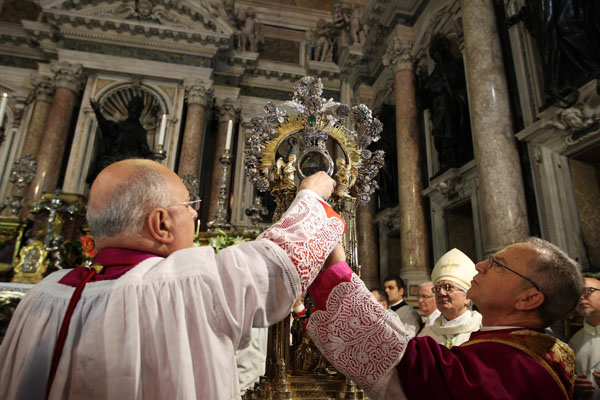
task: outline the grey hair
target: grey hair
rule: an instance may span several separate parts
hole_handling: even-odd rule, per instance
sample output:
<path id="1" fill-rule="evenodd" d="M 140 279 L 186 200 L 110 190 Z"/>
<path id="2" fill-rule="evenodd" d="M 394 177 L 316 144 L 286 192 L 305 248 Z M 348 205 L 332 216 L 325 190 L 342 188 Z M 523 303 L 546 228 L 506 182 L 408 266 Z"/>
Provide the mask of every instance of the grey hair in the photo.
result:
<path id="1" fill-rule="evenodd" d="M 93 236 L 98 239 L 122 235 L 139 237 L 143 228 L 147 214 L 154 208 L 168 205 L 172 196 L 167 187 L 167 182 L 164 176 L 157 170 L 142 163 L 133 165 L 135 172 L 130 179 L 122 182 L 117 185 L 108 204 L 103 209 L 95 209 L 88 207 L 86 217 Z"/>
<path id="2" fill-rule="evenodd" d="M 538 254 L 528 261 L 529 277 L 538 285 L 545 298 L 544 302 L 537 310 L 538 315 L 543 322 L 549 325 L 566 317 L 576 306 L 583 291 L 584 281 L 580 266 L 563 251 L 552 243 L 539 238 L 528 238 L 526 242 L 533 246 Z"/>
<path id="3" fill-rule="evenodd" d="M 431 285 L 433 286 L 433 282 L 431 281 L 429 281 L 427 282 L 422 283 L 417 287 L 421 288 L 426 286 Z"/>

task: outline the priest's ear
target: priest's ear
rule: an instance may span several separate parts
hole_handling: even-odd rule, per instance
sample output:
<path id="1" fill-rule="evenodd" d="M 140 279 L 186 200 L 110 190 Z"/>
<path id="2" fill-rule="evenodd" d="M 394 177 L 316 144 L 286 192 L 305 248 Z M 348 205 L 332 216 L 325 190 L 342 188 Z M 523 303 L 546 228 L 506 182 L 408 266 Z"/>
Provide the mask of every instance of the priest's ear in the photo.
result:
<path id="1" fill-rule="evenodd" d="M 532 287 L 522 292 L 518 297 L 514 308 L 520 311 L 530 311 L 540 307 L 544 303 L 545 299 L 544 294 L 535 288 Z"/>
<path id="2" fill-rule="evenodd" d="M 174 223 L 166 209 L 158 207 L 152 210 L 149 214 L 146 220 L 146 227 L 151 237 L 156 241 L 162 244 L 169 244 L 173 242 L 174 236 L 172 232 Z"/>

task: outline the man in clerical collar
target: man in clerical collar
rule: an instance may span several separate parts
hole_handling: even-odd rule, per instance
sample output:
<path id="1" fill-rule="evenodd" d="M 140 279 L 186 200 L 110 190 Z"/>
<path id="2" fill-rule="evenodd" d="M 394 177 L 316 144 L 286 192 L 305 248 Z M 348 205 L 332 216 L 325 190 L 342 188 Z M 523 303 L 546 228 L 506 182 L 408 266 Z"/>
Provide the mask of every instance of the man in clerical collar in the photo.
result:
<path id="1" fill-rule="evenodd" d="M 405 285 L 403 279 L 396 275 L 392 275 L 384 280 L 384 288 L 389 297 L 390 309 L 394 311 L 400 318 L 407 330 L 414 335 L 418 330 L 420 326 L 419 320 L 420 319 L 416 311 L 403 299 L 405 292 Z"/>
<path id="2" fill-rule="evenodd" d="M 575 382 L 575 394 L 577 398 L 586 399 L 592 399 L 596 400 L 600 399 L 600 285 L 600 280 L 591 276 L 586 276 L 584 291 L 577 306 L 577 310 L 584 318 L 584 324 L 583 328 L 576 332 L 569 342 L 570 347 L 575 351 L 576 360 L 575 365 L 577 376 Z"/>
<path id="3" fill-rule="evenodd" d="M 418 302 L 418 307 L 419 311 L 422 315 L 422 321 L 424 327 L 431 326 L 434 322 L 441 314 L 439 310 L 437 309 L 435 297 L 433 293 L 433 282 L 429 281 L 421 284 L 417 292 Z"/>
<path id="4" fill-rule="evenodd" d="M 471 286 L 471 281 L 477 273 L 474 262 L 458 249 L 452 249 L 442 256 L 436 264 L 432 272 L 432 279 L 434 283 L 435 302 L 442 315 L 435 320 L 431 326 L 424 328 L 418 336 L 431 336 L 439 343 L 449 348 L 466 342 L 473 331 L 477 331 L 481 326 L 481 315 L 476 311 L 469 310 L 471 300 L 467 297 L 466 292 Z"/>

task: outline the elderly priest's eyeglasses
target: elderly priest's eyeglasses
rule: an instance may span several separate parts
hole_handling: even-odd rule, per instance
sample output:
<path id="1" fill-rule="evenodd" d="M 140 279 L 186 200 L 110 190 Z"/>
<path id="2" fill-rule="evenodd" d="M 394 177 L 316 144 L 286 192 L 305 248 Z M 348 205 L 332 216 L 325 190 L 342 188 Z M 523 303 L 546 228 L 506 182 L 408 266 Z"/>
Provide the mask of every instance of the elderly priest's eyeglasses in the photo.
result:
<path id="1" fill-rule="evenodd" d="M 490 256 L 489 261 L 488 259 L 489 265 L 488 269 L 491 269 L 496 265 L 501 268 L 503 268 L 519 276 L 527 281 L 533 285 L 537 290 L 541 292 L 540 288 L 539 287 L 534 281 L 518 272 L 512 269 L 505 265 L 500 263 L 496 260 L 495 260 L 494 256 Z"/>
<path id="2" fill-rule="evenodd" d="M 449 294 L 454 292 L 455 291 L 463 291 L 463 290 L 457 287 L 447 283 L 445 284 L 437 284 L 432 288 L 432 292 L 439 293 L 442 289 L 447 293 Z"/>
<path id="3" fill-rule="evenodd" d="M 584 287 L 583 293 L 582 293 L 581 297 L 586 298 L 593 294 L 594 292 L 599 291 L 600 291 L 600 289 L 591 287 Z"/>
<path id="4" fill-rule="evenodd" d="M 196 197 L 189 201 L 175 204 L 166 207 L 171 207 L 183 205 L 186 206 L 188 206 L 194 210 L 197 211 L 199 210 L 200 206 L 202 200 Z"/>

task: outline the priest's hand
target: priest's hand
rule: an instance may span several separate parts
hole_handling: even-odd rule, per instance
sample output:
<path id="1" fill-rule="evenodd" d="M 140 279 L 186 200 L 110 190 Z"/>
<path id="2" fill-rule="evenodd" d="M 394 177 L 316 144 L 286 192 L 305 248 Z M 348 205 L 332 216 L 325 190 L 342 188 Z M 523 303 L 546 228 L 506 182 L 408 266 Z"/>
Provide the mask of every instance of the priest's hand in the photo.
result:
<path id="1" fill-rule="evenodd" d="M 331 196 L 336 185 L 335 180 L 330 177 L 327 173 L 323 171 L 319 171 L 303 180 L 300 185 L 300 190 L 308 189 L 314 192 L 326 200 Z"/>
<path id="2" fill-rule="evenodd" d="M 576 375 L 575 379 L 574 388 L 574 392 L 576 397 L 580 395 L 593 394 L 595 390 L 594 386 L 592 381 L 588 380 L 586 374 L 579 374 L 581 375 Z"/>
<path id="3" fill-rule="evenodd" d="M 594 370 L 593 373 L 593 377 L 597 387 L 600 387 L 600 370 Z"/>

